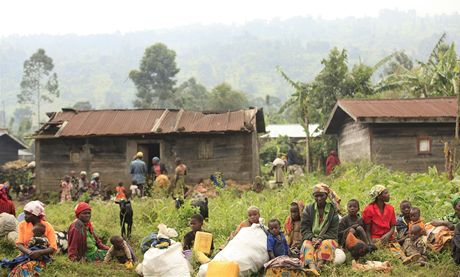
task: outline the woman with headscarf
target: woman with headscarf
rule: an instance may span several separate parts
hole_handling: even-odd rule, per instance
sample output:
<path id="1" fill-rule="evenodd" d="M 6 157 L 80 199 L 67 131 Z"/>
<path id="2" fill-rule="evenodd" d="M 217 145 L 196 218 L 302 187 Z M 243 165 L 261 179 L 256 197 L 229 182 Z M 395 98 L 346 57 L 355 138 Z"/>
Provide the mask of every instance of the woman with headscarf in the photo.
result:
<path id="1" fill-rule="evenodd" d="M 23 255 L 28 255 L 29 259 L 25 260 L 14 267 L 9 274 L 10 277 L 37 276 L 42 270 L 46 264 L 44 257 L 53 254 L 57 249 L 56 237 L 53 226 L 44 220 L 45 214 L 44 204 L 39 201 L 32 201 L 27 203 L 24 208 L 25 220 L 18 224 L 18 238 L 16 242 L 16 246 Z M 33 236 L 33 227 L 39 223 L 43 224 L 45 227 L 45 235 L 49 242 L 49 247 L 44 249 L 36 250 L 32 250 L 28 248 L 28 245 Z"/>
<path id="2" fill-rule="evenodd" d="M 9 199 L 8 194 L 8 189 L 6 185 L 2 184 L 0 184 L 0 213 L 6 213 L 16 216 L 15 211 L 15 206 L 13 202 Z"/>
<path id="3" fill-rule="evenodd" d="M 88 261 L 103 261 L 106 253 L 109 248 L 108 246 L 104 245 L 95 232 L 91 223 L 91 208 L 89 204 L 84 202 L 79 202 L 75 208 L 75 213 L 76 219 L 70 226 L 68 232 L 68 256 L 71 261 L 79 261 L 83 260 Z"/>
<path id="4" fill-rule="evenodd" d="M 454 235 L 454 231 L 455 227 L 460 221 L 460 196 L 454 196 L 451 201 L 454 211 L 446 215 L 439 220 L 434 220 L 426 224 L 425 229 L 427 233 L 427 244 L 430 249 L 435 252 L 441 251 L 452 239 Z"/>
<path id="5" fill-rule="evenodd" d="M 301 231 L 303 238 L 303 243 L 300 252 L 300 259 L 305 267 L 309 267 L 310 271 L 316 275 L 319 275 L 318 271 L 324 263 L 329 262 L 334 260 L 335 250 L 337 247 L 339 219 L 337 209 L 335 205 L 327 200 L 332 192 L 330 188 L 325 184 L 320 183 L 314 186 L 313 191 L 313 195 L 315 202 L 306 206 L 302 214 L 301 223 Z"/>

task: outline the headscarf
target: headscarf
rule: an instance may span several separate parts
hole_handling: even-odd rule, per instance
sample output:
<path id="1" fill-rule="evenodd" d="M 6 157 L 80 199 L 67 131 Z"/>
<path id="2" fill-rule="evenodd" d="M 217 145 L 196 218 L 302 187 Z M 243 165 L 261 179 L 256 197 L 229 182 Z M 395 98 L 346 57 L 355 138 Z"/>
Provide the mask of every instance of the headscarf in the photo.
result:
<path id="1" fill-rule="evenodd" d="M 98 172 L 94 172 L 96 173 L 93 173 L 91 179 L 93 180 L 97 178 L 97 177 L 101 177 L 100 176 Z"/>
<path id="2" fill-rule="evenodd" d="M 136 158 L 143 158 L 143 153 L 139 151 L 138 153 L 137 151 Z"/>
<path id="3" fill-rule="evenodd" d="M 160 162 L 160 159 L 157 157 L 153 157 L 152 159 L 152 163 L 154 161 L 158 163 Z"/>
<path id="4" fill-rule="evenodd" d="M 313 194 L 320 192 L 322 193 L 326 193 L 328 198 L 329 198 L 332 203 L 339 214 L 341 214 L 342 213 L 340 205 L 341 199 L 334 190 L 333 190 L 327 185 L 323 183 L 317 183 L 313 188 Z"/>
<path id="5" fill-rule="evenodd" d="M 74 210 L 75 212 L 75 216 L 78 217 L 80 213 L 86 210 L 91 210 L 91 207 L 88 203 L 84 202 L 79 202 L 76 206 Z"/>
<path id="6" fill-rule="evenodd" d="M 87 172 L 85 171 L 81 171 L 80 174 L 81 175 L 87 176 Z"/>
<path id="7" fill-rule="evenodd" d="M 45 215 L 45 211 L 44 204 L 41 202 L 37 200 L 33 201 L 31 201 L 26 204 L 24 208 L 24 211 L 26 211 L 38 217 L 44 217 Z"/>
<path id="8" fill-rule="evenodd" d="M 458 203 L 459 201 L 460 203 L 460 195 L 455 196 L 453 197 L 451 202 L 453 206 L 454 209 Z"/>
<path id="9" fill-rule="evenodd" d="M 373 202 L 374 201 L 375 201 L 378 196 L 385 190 L 386 190 L 386 187 L 382 185 L 376 185 L 372 187 L 369 194 Z"/>

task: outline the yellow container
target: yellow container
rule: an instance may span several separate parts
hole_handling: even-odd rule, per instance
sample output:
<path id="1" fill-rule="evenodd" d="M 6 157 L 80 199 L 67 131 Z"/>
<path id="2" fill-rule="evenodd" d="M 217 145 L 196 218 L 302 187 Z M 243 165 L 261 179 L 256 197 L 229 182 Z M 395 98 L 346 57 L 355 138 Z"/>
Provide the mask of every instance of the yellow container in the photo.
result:
<path id="1" fill-rule="evenodd" d="M 206 275 L 206 277 L 238 277 L 240 270 L 238 263 L 231 261 L 211 261 L 208 265 L 208 269 Z"/>
<path id="2" fill-rule="evenodd" d="M 202 252 L 208 256 L 211 252 L 212 238 L 212 234 L 205 232 L 197 231 L 195 237 L 195 239 L 193 249 L 195 251 Z"/>

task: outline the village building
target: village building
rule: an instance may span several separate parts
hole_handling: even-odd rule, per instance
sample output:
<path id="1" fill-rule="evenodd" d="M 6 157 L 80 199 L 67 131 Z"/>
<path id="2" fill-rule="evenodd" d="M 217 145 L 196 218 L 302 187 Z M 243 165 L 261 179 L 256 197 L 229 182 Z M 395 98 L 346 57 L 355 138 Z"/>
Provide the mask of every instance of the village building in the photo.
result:
<path id="1" fill-rule="evenodd" d="M 1 165 L 10 161 L 13 161 L 18 160 L 19 156 L 19 152 L 23 149 L 27 149 L 28 147 L 21 141 L 17 138 L 11 134 L 9 133 L 7 129 L 0 129 L 0 165 Z"/>
<path id="2" fill-rule="evenodd" d="M 445 170 L 445 163 L 444 144 L 452 141 L 454 137 L 457 106 L 455 97 L 445 97 L 443 98 L 399 99 L 346 99 L 338 100 L 325 127 L 325 134 L 336 135 L 338 142 L 338 153 L 342 162 L 352 162 L 362 160 L 367 160 L 378 164 L 382 164 L 393 170 L 398 170 L 410 172 L 424 172 L 430 167 L 436 166 L 438 170 Z"/>
<path id="3" fill-rule="evenodd" d="M 216 113 L 198 112 L 185 110 L 155 109 L 121 110 L 94 110 L 78 111 L 71 109 L 64 109 L 60 112 L 48 113 L 49 119 L 35 134 L 36 177 L 35 182 L 39 190 L 44 191 L 55 190 L 58 186 L 58 181 L 71 170 L 87 172 L 89 176 L 95 172 L 100 173 L 103 184 L 116 184 L 121 181 L 128 185 L 131 181 L 129 167 L 134 155 L 141 150 L 144 154 L 144 159 L 150 171 L 152 157 L 159 157 L 166 166 L 170 176 L 174 175 L 175 159 L 180 157 L 188 167 L 187 182 L 194 183 L 209 176 L 217 171 L 222 172 L 227 179 L 232 179 L 240 183 L 252 183 L 254 177 L 260 174 L 257 134 L 265 131 L 263 109 L 251 109 Z"/>

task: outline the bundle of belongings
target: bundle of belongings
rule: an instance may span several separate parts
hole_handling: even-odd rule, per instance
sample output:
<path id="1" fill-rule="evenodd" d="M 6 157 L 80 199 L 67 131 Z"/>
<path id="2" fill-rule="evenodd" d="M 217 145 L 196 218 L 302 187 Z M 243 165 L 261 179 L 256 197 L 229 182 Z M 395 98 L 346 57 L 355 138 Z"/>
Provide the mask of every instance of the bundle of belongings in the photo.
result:
<path id="1" fill-rule="evenodd" d="M 210 263 L 201 265 L 197 276 L 199 277 L 212 276 L 207 274 L 208 270 L 214 271 L 218 268 L 226 267 L 232 269 L 232 273 L 236 271 L 235 262 L 239 268 L 239 275 L 244 276 L 259 272 L 259 270 L 263 268 L 264 263 L 268 262 L 269 258 L 267 250 L 267 236 L 262 224 L 252 224 L 251 227 L 242 228 L 234 238 L 228 242 L 224 249 L 217 254 Z M 228 277 L 232 275 L 224 275 Z"/>
<path id="2" fill-rule="evenodd" d="M 226 184 L 223 173 L 221 172 L 215 172 L 214 174 L 210 175 L 210 179 L 213 183 L 215 187 L 223 188 L 227 185 Z"/>
<path id="3" fill-rule="evenodd" d="M 269 277 L 282 276 L 289 276 L 293 277 L 302 276 L 306 276 L 306 272 L 303 268 L 301 262 L 298 258 L 291 258 L 287 256 L 280 256 L 275 258 L 264 264 L 265 270 L 265 276 Z"/>
<path id="4" fill-rule="evenodd" d="M 389 273 L 392 271 L 392 267 L 389 261 L 382 262 L 378 261 L 366 261 L 366 263 L 365 264 L 361 264 L 354 260 L 352 262 L 352 268 L 353 270 L 364 271 L 371 271 L 385 273 Z"/>
<path id="5" fill-rule="evenodd" d="M 182 253 L 182 244 L 171 239 L 179 234 L 172 228 L 167 228 L 167 226 L 163 224 L 159 224 L 158 228 L 159 230 L 157 234 L 151 234 L 142 240 L 141 248 L 144 254 L 144 260 L 137 266 L 136 271 L 139 275 L 149 277 L 190 277 L 192 268 Z"/>
<path id="6" fill-rule="evenodd" d="M 16 216 L 6 213 L 1 213 L 0 216 L 0 237 L 6 237 L 7 241 L 13 245 L 15 245 L 15 243 L 18 237 L 17 226 L 18 228 L 18 222 L 15 217 Z"/>

